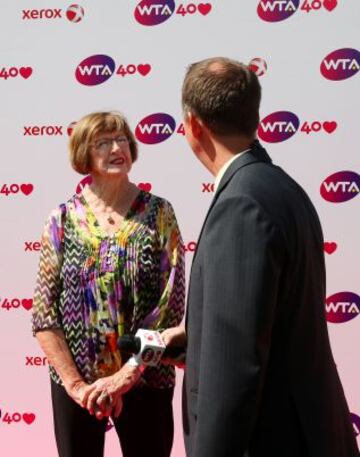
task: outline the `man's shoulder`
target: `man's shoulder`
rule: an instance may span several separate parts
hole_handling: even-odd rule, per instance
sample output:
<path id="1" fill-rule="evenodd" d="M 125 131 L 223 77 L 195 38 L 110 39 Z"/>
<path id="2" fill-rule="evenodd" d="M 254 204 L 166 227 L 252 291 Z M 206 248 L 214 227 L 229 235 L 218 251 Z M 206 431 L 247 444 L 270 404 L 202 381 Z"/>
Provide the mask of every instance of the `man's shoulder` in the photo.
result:
<path id="1" fill-rule="evenodd" d="M 229 182 L 226 190 L 230 192 L 238 190 L 246 191 L 259 196 L 263 194 L 265 195 L 274 194 L 287 188 L 296 193 L 301 191 L 302 187 L 289 175 L 280 167 L 268 162 L 257 161 L 249 164 L 249 165 L 238 169 L 233 175 Z"/>
<path id="2" fill-rule="evenodd" d="M 256 162 L 240 169 L 239 168 L 223 191 L 223 195 L 219 196 L 221 200 L 229 198 L 249 198 L 260 207 L 264 209 L 268 214 L 273 215 L 277 220 L 279 215 L 284 220 L 295 217 L 297 218 L 296 214 L 301 214 L 305 217 L 309 217 L 309 212 L 314 213 L 313 205 L 305 190 L 289 175 L 281 168 L 271 163 L 263 162 Z"/>

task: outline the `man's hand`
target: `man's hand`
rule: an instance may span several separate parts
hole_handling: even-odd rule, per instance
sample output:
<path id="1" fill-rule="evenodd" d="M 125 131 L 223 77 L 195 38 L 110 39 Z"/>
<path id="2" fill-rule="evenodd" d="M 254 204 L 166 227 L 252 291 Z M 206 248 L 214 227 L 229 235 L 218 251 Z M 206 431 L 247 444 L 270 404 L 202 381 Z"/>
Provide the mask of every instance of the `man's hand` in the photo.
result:
<path id="1" fill-rule="evenodd" d="M 178 327 L 173 327 L 165 330 L 160 334 L 166 346 L 171 347 L 178 347 L 183 348 L 185 354 L 187 341 L 185 327 L 183 326 L 176 326 Z M 185 356 L 174 359 L 168 358 L 162 358 L 160 362 L 166 365 L 172 364 L 180 368 L 185 368 Z"/>

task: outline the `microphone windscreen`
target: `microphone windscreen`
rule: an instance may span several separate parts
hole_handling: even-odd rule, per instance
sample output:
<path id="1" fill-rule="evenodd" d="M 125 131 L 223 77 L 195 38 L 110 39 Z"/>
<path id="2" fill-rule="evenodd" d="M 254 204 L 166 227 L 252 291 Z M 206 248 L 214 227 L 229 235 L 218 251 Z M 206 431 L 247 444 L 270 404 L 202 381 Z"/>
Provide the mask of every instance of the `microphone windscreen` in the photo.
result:
<path id="1" fill-rule="evenodd" d="M 135 355 L 139 353 L 141 348 L 141 340 L 140 338 L 133 335 L 131 335 L 125 334 L 118 339 L 118 349 L 123 352 L 129 354 L 135 354 Z"/>

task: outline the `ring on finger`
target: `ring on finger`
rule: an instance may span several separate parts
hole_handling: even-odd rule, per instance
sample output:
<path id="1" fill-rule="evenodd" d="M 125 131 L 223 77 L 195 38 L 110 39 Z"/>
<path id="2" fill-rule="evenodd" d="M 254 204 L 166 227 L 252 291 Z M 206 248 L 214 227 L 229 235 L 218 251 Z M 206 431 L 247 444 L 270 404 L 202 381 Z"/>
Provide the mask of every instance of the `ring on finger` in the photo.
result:
<path id="1" fill-rule="evenodd" d="M 109 396 L 109 393 L 105 391 L 102 391 L 99 396 L 99 398 L 106 400 L 104 401 L 110 401 L 111 403 L 112 399 L 110 394 Z"/>

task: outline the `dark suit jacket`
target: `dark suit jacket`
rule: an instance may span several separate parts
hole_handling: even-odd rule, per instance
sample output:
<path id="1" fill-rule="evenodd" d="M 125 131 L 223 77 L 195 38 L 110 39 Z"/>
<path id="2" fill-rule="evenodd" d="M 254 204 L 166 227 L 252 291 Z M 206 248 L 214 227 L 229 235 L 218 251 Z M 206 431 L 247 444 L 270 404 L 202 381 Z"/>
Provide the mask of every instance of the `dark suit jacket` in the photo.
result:
<path id="1" fill-rule="evenodd" d="M 193 262 L 188 296 L 187 329 L 188 342 L 183 402 L 185 443 L 188 457 L 342 457 L 359 456 L 344 394 L 331 353 L 325 316 L 325 273 L 322 230 L 315 209 L 303 189 L 281 169 L 273 165 L 265 150 L 255 141 L 253 149 L 234 161 L 223 176 L 204 223 Z"/>

